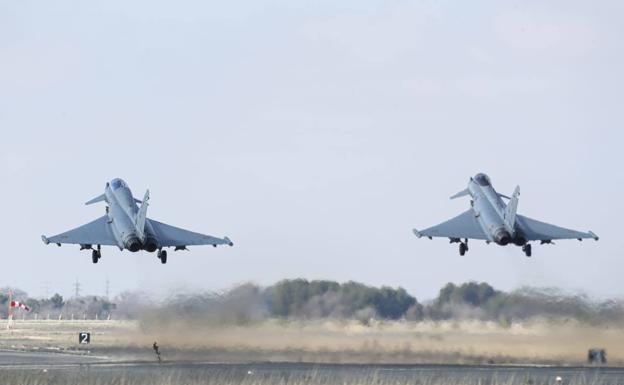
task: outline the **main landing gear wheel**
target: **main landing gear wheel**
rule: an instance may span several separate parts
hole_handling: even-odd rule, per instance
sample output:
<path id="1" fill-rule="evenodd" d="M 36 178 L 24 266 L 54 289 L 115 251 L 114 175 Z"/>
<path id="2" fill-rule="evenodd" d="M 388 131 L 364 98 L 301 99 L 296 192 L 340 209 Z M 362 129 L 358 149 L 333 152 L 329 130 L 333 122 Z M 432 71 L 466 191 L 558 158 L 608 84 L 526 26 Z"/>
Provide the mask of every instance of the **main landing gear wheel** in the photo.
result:
<path id="1" fill-rule="evenodd" d="M 459 254 L 463 257 L 468 249 L 468 248 L 467 244 L 460 242 L 459 247 Z"/>
<path id="2" fill-rule="evenodd" d="M 160 250 L 162 251 L 158 251 L 157 257 L 160 259 L 162 264 L 166 264 L 167 260 L 167 251 L 165 250 Z"/>
<path id="3" fill-rule="evenodd" d="M 527 257 L 531 257 L 532 253 L 532 251 L 531 244 L 526 243 L 522 248 L 526 256 Z"/>
<path id="4" fill-rule="evenodd" d="M 92 261 L 94 264 L 98 263 L 98 261 L 101 257 L 101 252 L 98 250 L 93 250 L 92 253 Z"/>

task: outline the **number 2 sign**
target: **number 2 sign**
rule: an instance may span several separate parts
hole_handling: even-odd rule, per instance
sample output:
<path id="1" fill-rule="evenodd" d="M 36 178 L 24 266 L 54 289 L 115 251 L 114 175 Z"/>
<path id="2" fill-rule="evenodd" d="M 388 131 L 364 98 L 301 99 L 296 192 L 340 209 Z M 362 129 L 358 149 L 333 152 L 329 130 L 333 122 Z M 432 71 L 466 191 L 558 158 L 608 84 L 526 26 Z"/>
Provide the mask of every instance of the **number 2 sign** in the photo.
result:
<path id="1" fill-rule="evenodd" d="M 80 332 L 79 335 L 79 343 L 82 344 L 89 344 L 90 342 L 90 333 L 88 332 Z"/>

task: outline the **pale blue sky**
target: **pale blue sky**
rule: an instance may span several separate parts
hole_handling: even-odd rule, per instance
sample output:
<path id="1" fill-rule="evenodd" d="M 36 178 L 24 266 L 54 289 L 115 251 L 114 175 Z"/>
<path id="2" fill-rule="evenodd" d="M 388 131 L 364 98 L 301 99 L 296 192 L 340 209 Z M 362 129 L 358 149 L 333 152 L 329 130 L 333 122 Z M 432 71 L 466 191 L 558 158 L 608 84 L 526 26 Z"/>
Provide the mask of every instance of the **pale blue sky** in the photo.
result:
<path id="1" fill-rule="evenodd" d="M 402 286 L 419 298 L 430 298 L 447 281 L 485 280 L 504 290 L 524 285 L 555 286 L 596 296 L 621 296 L 624 242 L 621 236 L 624 192 L 623 113 L 622 2 L 553 2 L 267 1 L 206 2 L 202 1 L 75 1 L 37 2 L 0 0 L 0 188 L 3 285 L 11 284 L 40 296 L 45 286 L 68 296 L 77 275 L 87 293 L 102 294 L 107 276 L 113 292 L 140 289 L 163 292 L 172 288 L 222 289 L 247 280 L 267 285 L 283 278 L 320 278 Z M 152 254 L 123 252 L 107 247 L 99 264 L 92 265 L 89 254 L 72 247 L 43 246 L 40 234 L 54 235 L 102 215 L 104 205 L 84 206 L 112 177 L 124 177 L 139 198 L 148 187 L 153 195 L 148 216 L 182 227 L 219 236 L 228 235 L 237 244 L 232 248 L 193 247 L 190 252 L 172 253 L 165 267 Z M 429 227 L 466 209 L 467 200 L 448 201 L 450 195 L 464 188 L 470 175 L 486 171 L 500 192 L 510 193 L 517 183 L 523 187 L 519 211 L 525 215 L 600 235 L 600 242 L 561 241 L 555 246 L 534 246 L 534 258 L 526 259 L 519 248 L 474 243 L 463 258 L 448 241 L 415 239 L 410 229 Z"/>

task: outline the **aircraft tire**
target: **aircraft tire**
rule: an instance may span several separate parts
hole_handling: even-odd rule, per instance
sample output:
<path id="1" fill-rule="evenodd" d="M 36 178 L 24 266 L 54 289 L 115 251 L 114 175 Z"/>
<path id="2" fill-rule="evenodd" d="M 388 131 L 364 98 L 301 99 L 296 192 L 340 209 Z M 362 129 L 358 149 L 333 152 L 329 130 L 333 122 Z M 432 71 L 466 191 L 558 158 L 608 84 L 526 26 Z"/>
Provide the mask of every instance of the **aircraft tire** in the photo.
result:
<path id="1" fill-rule="evenodd" d="M 92 261 L 94 264 L 98 263 L 100 256 L 97 250 L 93 250 L 92 253 Z"/>
<path id="2" fill-rule="evenodd" d="M 531 257 L 532 253 L 532 251 L 531 244 L 528 244 L 528 243 L 524 246 L 524 250 L 526 257 Z"/>
<path id="3" fill-rule="evenodd" d="M 467 248 L 466 244 L 460 242 L 459 247 L 459 252 L 460 256 L 464 256 L 467 250 Z"/>
<path id="4" fill-rule="evenodd" d="M 166 250 L 163 250 L 160 254 L 159 258 L 160 258 L 162 264 L 166 264 L 167 260 L 167 254 Z"/>

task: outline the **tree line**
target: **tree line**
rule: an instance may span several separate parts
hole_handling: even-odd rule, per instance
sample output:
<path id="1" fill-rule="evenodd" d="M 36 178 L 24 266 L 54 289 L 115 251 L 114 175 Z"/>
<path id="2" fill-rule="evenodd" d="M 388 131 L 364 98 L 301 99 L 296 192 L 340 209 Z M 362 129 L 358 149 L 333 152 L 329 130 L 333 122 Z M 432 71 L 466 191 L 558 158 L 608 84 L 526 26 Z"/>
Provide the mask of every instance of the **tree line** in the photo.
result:
<path id="1" fill-rule="evenodd" d="M 36 317 L 41 319 L 62 317 L 67 318 L 74 316 L 74 318 L 96 318 L 103 319 L 109 316 L 116 308 L 116 304 L 103 297 L 93 296 L 84 296 L 76 298 L 64 299 L 63 296 L 57 293 L 48 298 L 39 298 L 29 297 L 26 292 L 13 288 L 0 289 L 0 317 L 5 318 L 8 316 L 9 297 L 9 290 L 11 290 L 13 299 L 23 302 L 30 308 L 29 313 L 18 309 L 14 309 L 14 315 L 17 317 L 25 317 L 32 318 Z"/>
<path id="2" fill-rule="evenodd" d="M 624 320 L 624 303 L 620 300 L 596 301 L 582 295 L 570 295 L 554 289 L 523 288 L 509 292 L 500 291 L 485 282 L 447 283 L 433 300 L 420 302 L 403 288 L 375 287 L 352 281 L 344 283 L 326 280 L 293 279 L 281 281 L 265 288 L 254 284 L 243 284 L 221 292 L 187 293 L 176 293 L 163 300 L 156 301 L 141 293 L 125 292 L 110 300 L 102 297 L 88 296 L 66 300 L 58 293 L 49 298 L 29 298 L 24 292 L 14 289 L 15 296 L 25 300 L 31 308 L 30 315 L 37 312 L 41 318 L 50 313 L 56 318 L 59 314 L 105 318 L 112 313 L 113 318 L 136 319 L 163 314 L 200 319 L 206 322 L 229 324 L 233 323 L 242 324 L 271 318 L 294 319 L 356 319 L 366 323 L 372 320 L 426 320 L 473 319 L 498 321 L 503 324 L 537 317 L 548 318 L 567 318 L 589 323 L 606 323 Z M 0 292 L 0 315 L 6 318 L 8 297 L 6 288 Z"/>

